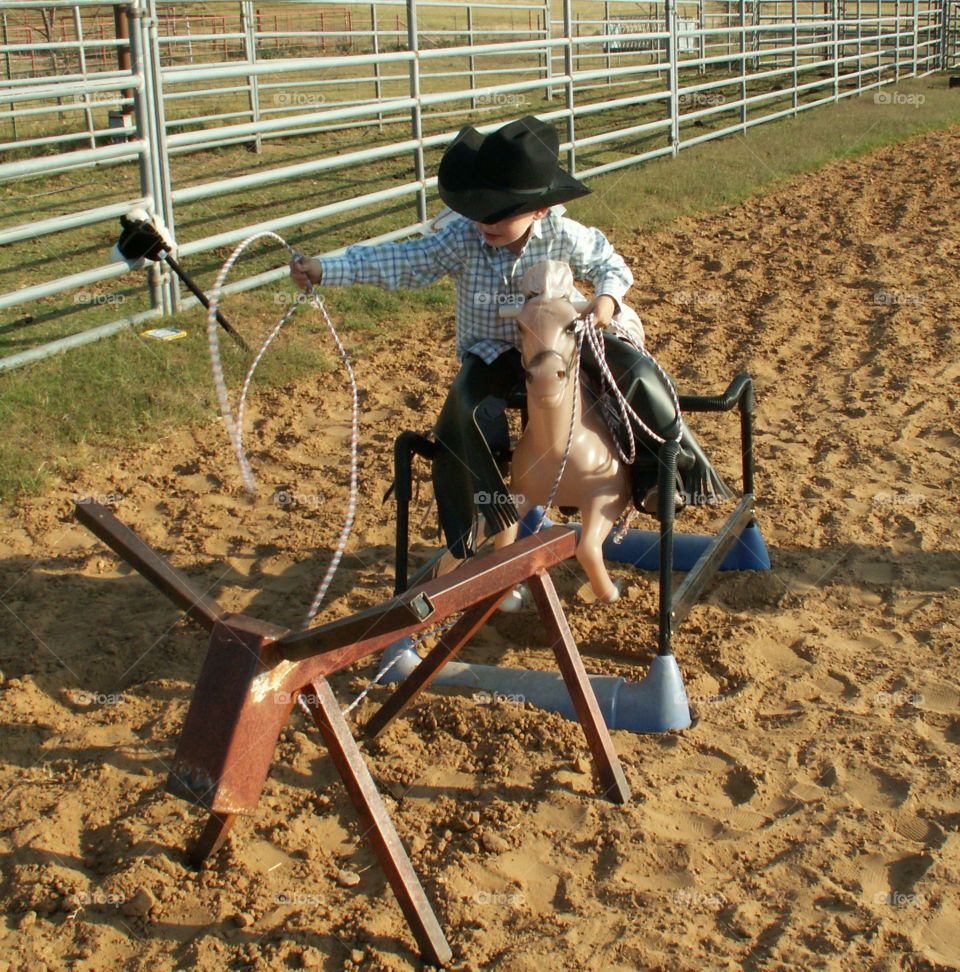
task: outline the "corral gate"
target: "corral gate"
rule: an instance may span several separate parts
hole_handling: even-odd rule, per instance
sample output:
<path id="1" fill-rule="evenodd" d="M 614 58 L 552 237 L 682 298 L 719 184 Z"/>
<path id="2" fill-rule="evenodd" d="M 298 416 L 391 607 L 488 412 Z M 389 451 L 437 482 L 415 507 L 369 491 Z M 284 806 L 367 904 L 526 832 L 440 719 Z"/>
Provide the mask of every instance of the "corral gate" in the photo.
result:
<path id="1" fill-rule="evenodd" d="M 0 312 L 13 320 L 0 331 L 0 370 L 185 307 L 176 281 L 153 267 L 146 292 L 139 276 L 108 256 L 118 217 L 136 204 L 157 212 L 176 237 L 179 258 L 207 280 L 227 249 L 258 228 L 296 235 L 317 253 L 366 239 L 398 239 L 418 232 L 438 207 L 433 174 L 441 149 L 465 121 L 491 125 L 530 111 L 555 122 L 563 134 L 565 162 L 580 178 L 591 178 L 783 117 L 957 64 L 958 0 L 608 0 L 581 5 L 571 0 L 451 4 L 436 0 L 281 0 L 260 11 L 251 0 L 195 4 L 140 0 L 123 4 L 5 0 L 0 12 L 0 229 L 0 248 L 13 247 L 17 257 L 0 264 Z M 246 290 L 285 275 L 282 268 L 262 270 L 232 285 Z M 38 321 L 53 340 L 21 352 Z"/>

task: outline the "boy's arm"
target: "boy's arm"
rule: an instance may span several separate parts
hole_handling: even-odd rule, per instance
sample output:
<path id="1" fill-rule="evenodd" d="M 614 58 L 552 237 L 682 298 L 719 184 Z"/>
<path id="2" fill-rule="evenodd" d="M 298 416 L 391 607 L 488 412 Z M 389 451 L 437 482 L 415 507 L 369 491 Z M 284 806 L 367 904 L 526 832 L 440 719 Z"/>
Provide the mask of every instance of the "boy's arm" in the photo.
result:
<path id="1" fill-rule="evenodd" d="M 302 261 L 299 267 L 291 264 L 291 275 L 297 285 L 304 288 L 306 276 L 314 284 L 322 282 L 326 285 L 372 284 L 388 290 L 423 287 L 448 274 L 456 274 L 463 266 L 463 256 L 455 233 L 442 230 L 423 238 L 399 243 L 351 246 L 340 256 L 315 258 Z"/>
<path id="2" fill-rule="evenodd" d="M 605 325 L 620 308 L 623 297 L 633 282 L 633 275 L 622 258 L 600 230 L 586 227 L 569 218 L 563 218 L 564 229 L 570 251 L 568 261 L 575 276 L 589 281 L 593 287 L 595 296 L 588 311 L 599 312 L 600 323 Z M 601 301 L 600 297 L 606 297 L 609 301 Z"/>

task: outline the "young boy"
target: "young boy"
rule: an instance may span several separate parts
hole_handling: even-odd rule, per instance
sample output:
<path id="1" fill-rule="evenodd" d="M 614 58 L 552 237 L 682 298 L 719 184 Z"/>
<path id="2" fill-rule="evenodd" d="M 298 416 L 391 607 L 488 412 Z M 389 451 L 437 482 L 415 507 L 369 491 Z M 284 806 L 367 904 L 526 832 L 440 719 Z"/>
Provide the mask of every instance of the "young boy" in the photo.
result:
<path id="1" fill-rule="evenodd" d="M 478 421 L 478 407 L 488 398 L 504 400 L 523 382 L 515 321 L 499 317 L 502 305 L 522 302 L 519 284 L 526 271 L 546 258 L 569 263 L 575 277 L 589 280 L 595 294 L 582 315 L 593 314 L 600 327 L 616 326 L 622 299 L 634 278 L 603 233 L 565 217 L 562 204 L 592 191 L 559 167 L 559 139 L 554 127 L 528 115 L 484 136 L 468 125 L 445 151 L 437 171 L 440 198 L 458 215 L 428 236 L 408 242 L 349 247 L 343 256 L 293 261 L 290 274 L 297 285 L 369 283 L 389 289 L 424 286 L 448 274 L 456 281 L 457 356 L 462 364 L 434 428 L 435 439 L 442 446 L 433 462 L 433 481 L 441 524 L 450 552 L 461 558 L 471 552 L 474 511 L 479 510 L 494 533 L 516 522 L 517 514 Z M 642 419 L 665 438 L 676 435 L 677 419 L 669 396 L 649 359 L 625 341 L 604 333 L 606 357 L 617 383 Z M 683 427 L 683 447 L 693 456 L 696 475 L 684 478 L 684 488 L 698 498 L 727 491 L 688 429 Z M 634 478 L 634 495 L 638 508 L 656 481 L 656 471 Z M 600 370 L 585 346 L 583 368 L 594 379 Z M 648 454 L 656 456 L 656 443 L 646 440 Z M 632 338 L 642 343 L 642 330 Z"/>

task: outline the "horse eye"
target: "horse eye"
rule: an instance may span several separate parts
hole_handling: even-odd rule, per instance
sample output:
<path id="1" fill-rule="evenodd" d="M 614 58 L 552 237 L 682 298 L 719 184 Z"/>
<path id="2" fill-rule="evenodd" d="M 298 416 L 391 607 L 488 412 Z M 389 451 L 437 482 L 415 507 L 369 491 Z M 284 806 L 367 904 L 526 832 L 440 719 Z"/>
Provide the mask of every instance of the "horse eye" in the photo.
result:
<path id="1" fill-rule="evenodd" d="M 575 319 L 568 324 L 566 328 L 566 333 L 571 334 L 575 333 L 579 322 Z"/>

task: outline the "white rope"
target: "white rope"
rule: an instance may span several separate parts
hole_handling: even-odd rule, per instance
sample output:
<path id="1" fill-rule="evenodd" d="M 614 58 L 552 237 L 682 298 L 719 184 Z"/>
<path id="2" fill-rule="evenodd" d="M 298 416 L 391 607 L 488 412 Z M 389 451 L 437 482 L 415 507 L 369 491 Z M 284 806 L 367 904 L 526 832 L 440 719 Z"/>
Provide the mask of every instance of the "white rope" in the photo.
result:
<path id="1" fill-rule="evenodd" d="M 634 464 L 636 457 L 636 445 L 632 426 L 632 422 L 657 443 L 662 445 L 667 440 L 644 423 L 620 390 L 606 360 L 600 328 L 596 324 L 595 317 L 591 315 L 585 319 L 585 334 L 600 368 L 602 380 L 615 399 L 623 424 L 626 428 L 629 444 L 629 453 L 623 453 L 618 438 L 611 427 L 611 436 L 621 460 L 628 465 Z M 673 438 L 678 442 L 682 440 L 683 427 L 680 421 L 681 413 L 678 397 L 671 381 L 655 358 L 644 348 L 638 348 L 652 363 L 668 388 L 679 429 Z"/>
<path id="2" fill-rule="evenodd" d="M 344 553 L 354 523 L 357 503 L 359 418 L 359 393 L 354 373 L 347 353 L 326 310 L 321 296 L 308 283 L 307 294 L 309 301 L 296 300 L 271 331 L 256 355 L 244 379 L 235 420 L 231 407 L 221 358 L 216 316 L 224 281 L 238 258 L 249 245 L 262 238 L 274 239 L 287 249 L 294 261 L 302 256 L 275 232 L 263 231 L 252 235 L 241 242 L 222 266 L 211 293 L 207 317 L 207 332 L 213 376 L 224 424 L 233 445 L 243 481 L 248 493 L 256 496 L 256 481 L 243 445 L 243 427 L 246 399 L 255 371 L 268 348 L 283 327 L 302 304 L 309 302 L 320 311 L 335 343 L 350 380 L 352 395 L 350 492 L 344 522 L 333 556 L 322 581 L 312 601 L 302 626 L 306 628 L 314 618 L 327 592 Z"/>
<path id="3" fill-rule="evenodd" d="M 611 439 L 622 461 L 628 466 L 636 461 L 636 446 L 632 422 L 659 444 L 663 444 L 667 440 L 645 424 L 621 392 L 607 363 L 600 329 L 597 325 L 595 316 L 591 314 L 584 318 L 577 330 L 577 342 L 572 361 L 574 384 L 571 418 L 564 453 L 550 494 L 541 512 L 536 528 L 530 532 L 535 535 L 542 527 L 549 509 L 553 504 L 561 482 L 570 453 L 576 425 L 579 401 L 580 375 L 580 364 L 584 338 L 589 343 L 599 366 L 603 383 L 609 387 L 616 401 L 629 443 L 629 453 L 624 453 L 619 442 L 619 438 L 610 424 L 609 417 L 605 415 Z M 643 348 L 637 348 L 652 362 L 668 388 L 678 422 L 678 430 L 675 439 L 681 442 L 682 434 L 681 412 L 677 394 L 668 376 L 653 356 Z M 628 522 L 626 519 L 616 531 L 618 535 L 615 539 L 620 539 Z"/>

